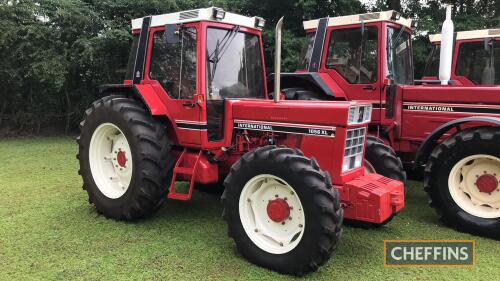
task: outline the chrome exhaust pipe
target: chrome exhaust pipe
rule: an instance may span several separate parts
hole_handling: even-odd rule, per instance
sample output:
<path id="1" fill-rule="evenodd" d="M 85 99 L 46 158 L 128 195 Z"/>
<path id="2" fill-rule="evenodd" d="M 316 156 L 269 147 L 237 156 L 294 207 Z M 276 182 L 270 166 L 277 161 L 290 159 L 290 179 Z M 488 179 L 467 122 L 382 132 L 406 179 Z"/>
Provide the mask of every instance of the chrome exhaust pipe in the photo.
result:
<path id="1" fill-rule="evenodd" d="M 440 59 L 439 72 L 439 79 L 442 85 L 448 85 L 451 77 L 451 71 L 453 54 L 454 40 L 454 26 L 453 22 L 451 18 L 452 10 L 452 5 L 446 5 L 446 19 L 443 23 L 441 33 Z"/>
<path id="2" fill-rule="evenodd" d="M 275 62 L 274 60 L 275 68 L 274 90 L 274 102 L 278 103 L 280 100 L 280 84 L 281 62 L 281 34 L 283 22 L 284 17 L 281 17 L 277 23 L 276 25 L 275 32 Z"/>

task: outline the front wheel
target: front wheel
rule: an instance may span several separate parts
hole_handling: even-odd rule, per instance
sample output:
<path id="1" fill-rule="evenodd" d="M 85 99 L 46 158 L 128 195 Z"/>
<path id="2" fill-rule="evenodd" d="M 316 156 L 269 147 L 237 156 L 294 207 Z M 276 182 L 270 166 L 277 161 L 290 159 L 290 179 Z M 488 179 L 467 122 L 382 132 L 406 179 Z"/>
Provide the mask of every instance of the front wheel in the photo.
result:
<path id="1" fill-rule="evenodd" d="M 379 139 L 372 136 L 368 136 L 366 146 L 365 160 L 363 164 L 366 174 L 373 173 L 377 173 L 386 177 L 403 182 L 406 191 L 406 173 L 403 166 L 402 162 L 393 149 L 389 146 L 385 144 Z"/>
<path id="2" fill-rule="evenodd" d="M 445 140 L 433 151 L 426 167 L 424 185 L 430 199 L 430 203 L 439 213 L 443 222 L 454 227 L 458 230 L 490 237 L 500 240 L 500 129 L 491 127 L 480 127 L 465 130 Z"/>
<path id="3" fill-rule="evenodd" d="M 253 263 L 282 273 L 299 275 L 315 270 L 329 259 L 334 252 L 340 238 L 343 213 L 339 203 L 339 194 L 332 186 L 328 174 L 320 170 L 315 160 L 307 158 L 299 151 L 284 147 L 266 146 L 247 153 L 233 166 L 224 183 L 226 188 L 222 198 L 224 206 L 224 216 L 228 223 L 229 234 L 235 241 L 239 252 Z"/>

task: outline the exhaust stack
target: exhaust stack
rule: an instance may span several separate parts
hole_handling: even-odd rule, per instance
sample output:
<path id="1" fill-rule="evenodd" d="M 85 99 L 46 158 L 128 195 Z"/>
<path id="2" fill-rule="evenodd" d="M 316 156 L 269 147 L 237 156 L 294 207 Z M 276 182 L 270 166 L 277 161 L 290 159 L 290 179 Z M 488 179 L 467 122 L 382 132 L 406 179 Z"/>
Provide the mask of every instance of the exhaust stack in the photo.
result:
<path id="1" fill-rule="evenodd" d="M 446 18 L 443 24 L 441 32 L 440 62 L 439 69 L 439 78 L 441 81 L 441 85 L 448 85 L 451 75 L 452 57 L 453 53 L 454 39 L 454 26 L 453 22 L 451 18 L 452 6 L 447 4 L 446 9 Z"/>
<path id="2" fill-rule="evenodd" d="M 274 90 L 274 102 L 278 103 L 280 100 L 280 78 L 281 68 L 280 70 L 281 62 L 281 33 L 283 22 L 284 17 L 281 17 L 277 23 L 276 25 L 275 34 L 275 62 L 274 60 L 275 68 Z"/>

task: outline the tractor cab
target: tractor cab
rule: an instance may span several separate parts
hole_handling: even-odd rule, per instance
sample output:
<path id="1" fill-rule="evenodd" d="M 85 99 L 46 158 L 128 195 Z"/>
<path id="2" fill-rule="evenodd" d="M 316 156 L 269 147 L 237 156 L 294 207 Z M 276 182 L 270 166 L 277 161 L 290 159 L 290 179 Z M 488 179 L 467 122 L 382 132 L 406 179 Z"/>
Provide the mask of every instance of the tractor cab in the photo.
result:
<path id="1" fill-rule="evenodd" d="M 483 30 L 464 31 L 455 33 L 455 44 L 453 48 L 452 66 L 451 73 L 451 80 L 458 85 L 467 86 L 496 85 L 500 85 L 500 29 L 485 29 Z M 438 34 L 429 35 L 429 40 L 432 46 L 431 52 L 428 57 L 423 76 L 423 82 L 438 79 L 440 57 L 441 35 Z"/>
<path id="2" fill-rule="evenodd" d="M 294 73 L 281 74 L 284 89 L 297 87 L 318 93 L 323 97 L 312 97 L 312 99 L 322 99 L 327 98 L 333 100 L 357 100 L 371 102 L 374 106 L 373 121 L 381 121 L 380 108 L 385 105 L 391 97 L 391 91 L 389 85 L 400 84 L 413 84 L 413 69 L 411 35 L 413 20 L 403 18 L 397 11 L 390 11 L 317 19 L 303 22 L 306 33 L 306 40 L 300 58 L 298 70 Z M 303 99 L 298 92 L 288 91 L 286 96 L 291 99 Z"/>
<path id="3" fill-rule="evenodd" d="M 227 12 L 218 7 L 207 8 L 141 18 L 132 21 L 132 31 L 134 38 L 125 84 L 134 84 L 138 87 L 147 87 L 160 93 L 159 98 L 168 109 L 172 119 L 176 121 L 176 127 L 184 129 L 184 133 L 178 135 L 180 144 L 209 147 L 220 147 L 224 137 L 224 100 L 232 98 L 266 98 L 265 73 L 262 48 L 261 30 L 266 22 L 261 18 L 243 16 Z"/>

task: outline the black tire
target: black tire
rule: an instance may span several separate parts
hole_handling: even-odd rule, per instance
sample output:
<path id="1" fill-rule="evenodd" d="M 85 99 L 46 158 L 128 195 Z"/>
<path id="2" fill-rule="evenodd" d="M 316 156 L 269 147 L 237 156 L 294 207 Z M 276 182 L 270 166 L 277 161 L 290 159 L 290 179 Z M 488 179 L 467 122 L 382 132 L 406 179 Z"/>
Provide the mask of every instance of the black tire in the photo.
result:
<path id="1" fill-rule="evenodd" d="M 377 173 L 386 177 L 403 182 L 405 185 L 405 191 L 406 189 L 407 177 L 401 160 L 396 154 L 394 150 L 389 146 L 385 144 L 379 139 L 372 136 L 368 136 L 366 145 L 365 160 L 369 162 L 373 167 Z"/>
<path id="2" fill-rule="evenodd" d="M 286 274 L 301 275 L 315 270 L 329 259 L 335 251 L 342 233 L 343 211 L 340 207 L 338 190 L 332 188 L 331 180 L 328 173 L 322 171 L 315 160 L 307 158 L 298 150 L 283 147 L 265 146 L 246 153 L 232 168 L 224 183 L 226 189 L 221 199 L 224 206 L 224 212 L 223 217 L 228 221 L 228 233 L 235 241 L 238 251 L 247 259 L 253 263 Z M 306 220 L 304 233 L 300 242 L 295 248 L 284 254 L 272 254 L 263 250 L 253 243 L 244 230 L 240 219 L 238 206 L 240 195 L 245 184 L 255 176 L 261 174 L 271 174 L 284 180 L 294 188 L 302 203 Z"/>
<path id="3" fill-rule="evenodd" d="M 95 205 L 97 212 L 109 218 L 120 220 L 132 220 L 145 217 L 156 211 L 165 201 L 172 174 L 172 169 L 174 162 L 170 155 L 171 144 L 167 135 L 166 125 L 153 118 L 141 103 L 135 100 L 121 96 L 108 96 L 94 102 L 85 113 L 85 118 L 80 124 L 80 135 L 77 139 L 79 146 L 78 158 L 80 165 L 79 173 L 83 180 L 83 188 L 88 194 L 90 203 Z M 89 147 L 92 136 L 97 127 L 104 123 L 112 123 L 121 130 L 127 139 L 132 153 L 133 167 L 131 182 L 126 192 L 121 196 L 115 199 L 108 198 L 100 191 L 95 182 L 91 170 L 89 160 Z"/>
<path id="4" fill-rule="evenodd" d="M 457 205 L 451 196 L 448 185 L 448 181 L 449 175 L 454 165 L 462 159 L 471 155 L 484 154 L 491 155 L 500 158 L 500 129 L 493 127 L 478 127 L 464 130 L 448 138 L 435 148 L 431 154 L 425 169 L 424 182 L 424 186 L 425 190 L 428 194 L 430 206 L 435 209 L 444 223 L 460 231 L 490 237 L 496 239 L 500 239 L 500 218 L 481 218 L 466 212 Z"/>

